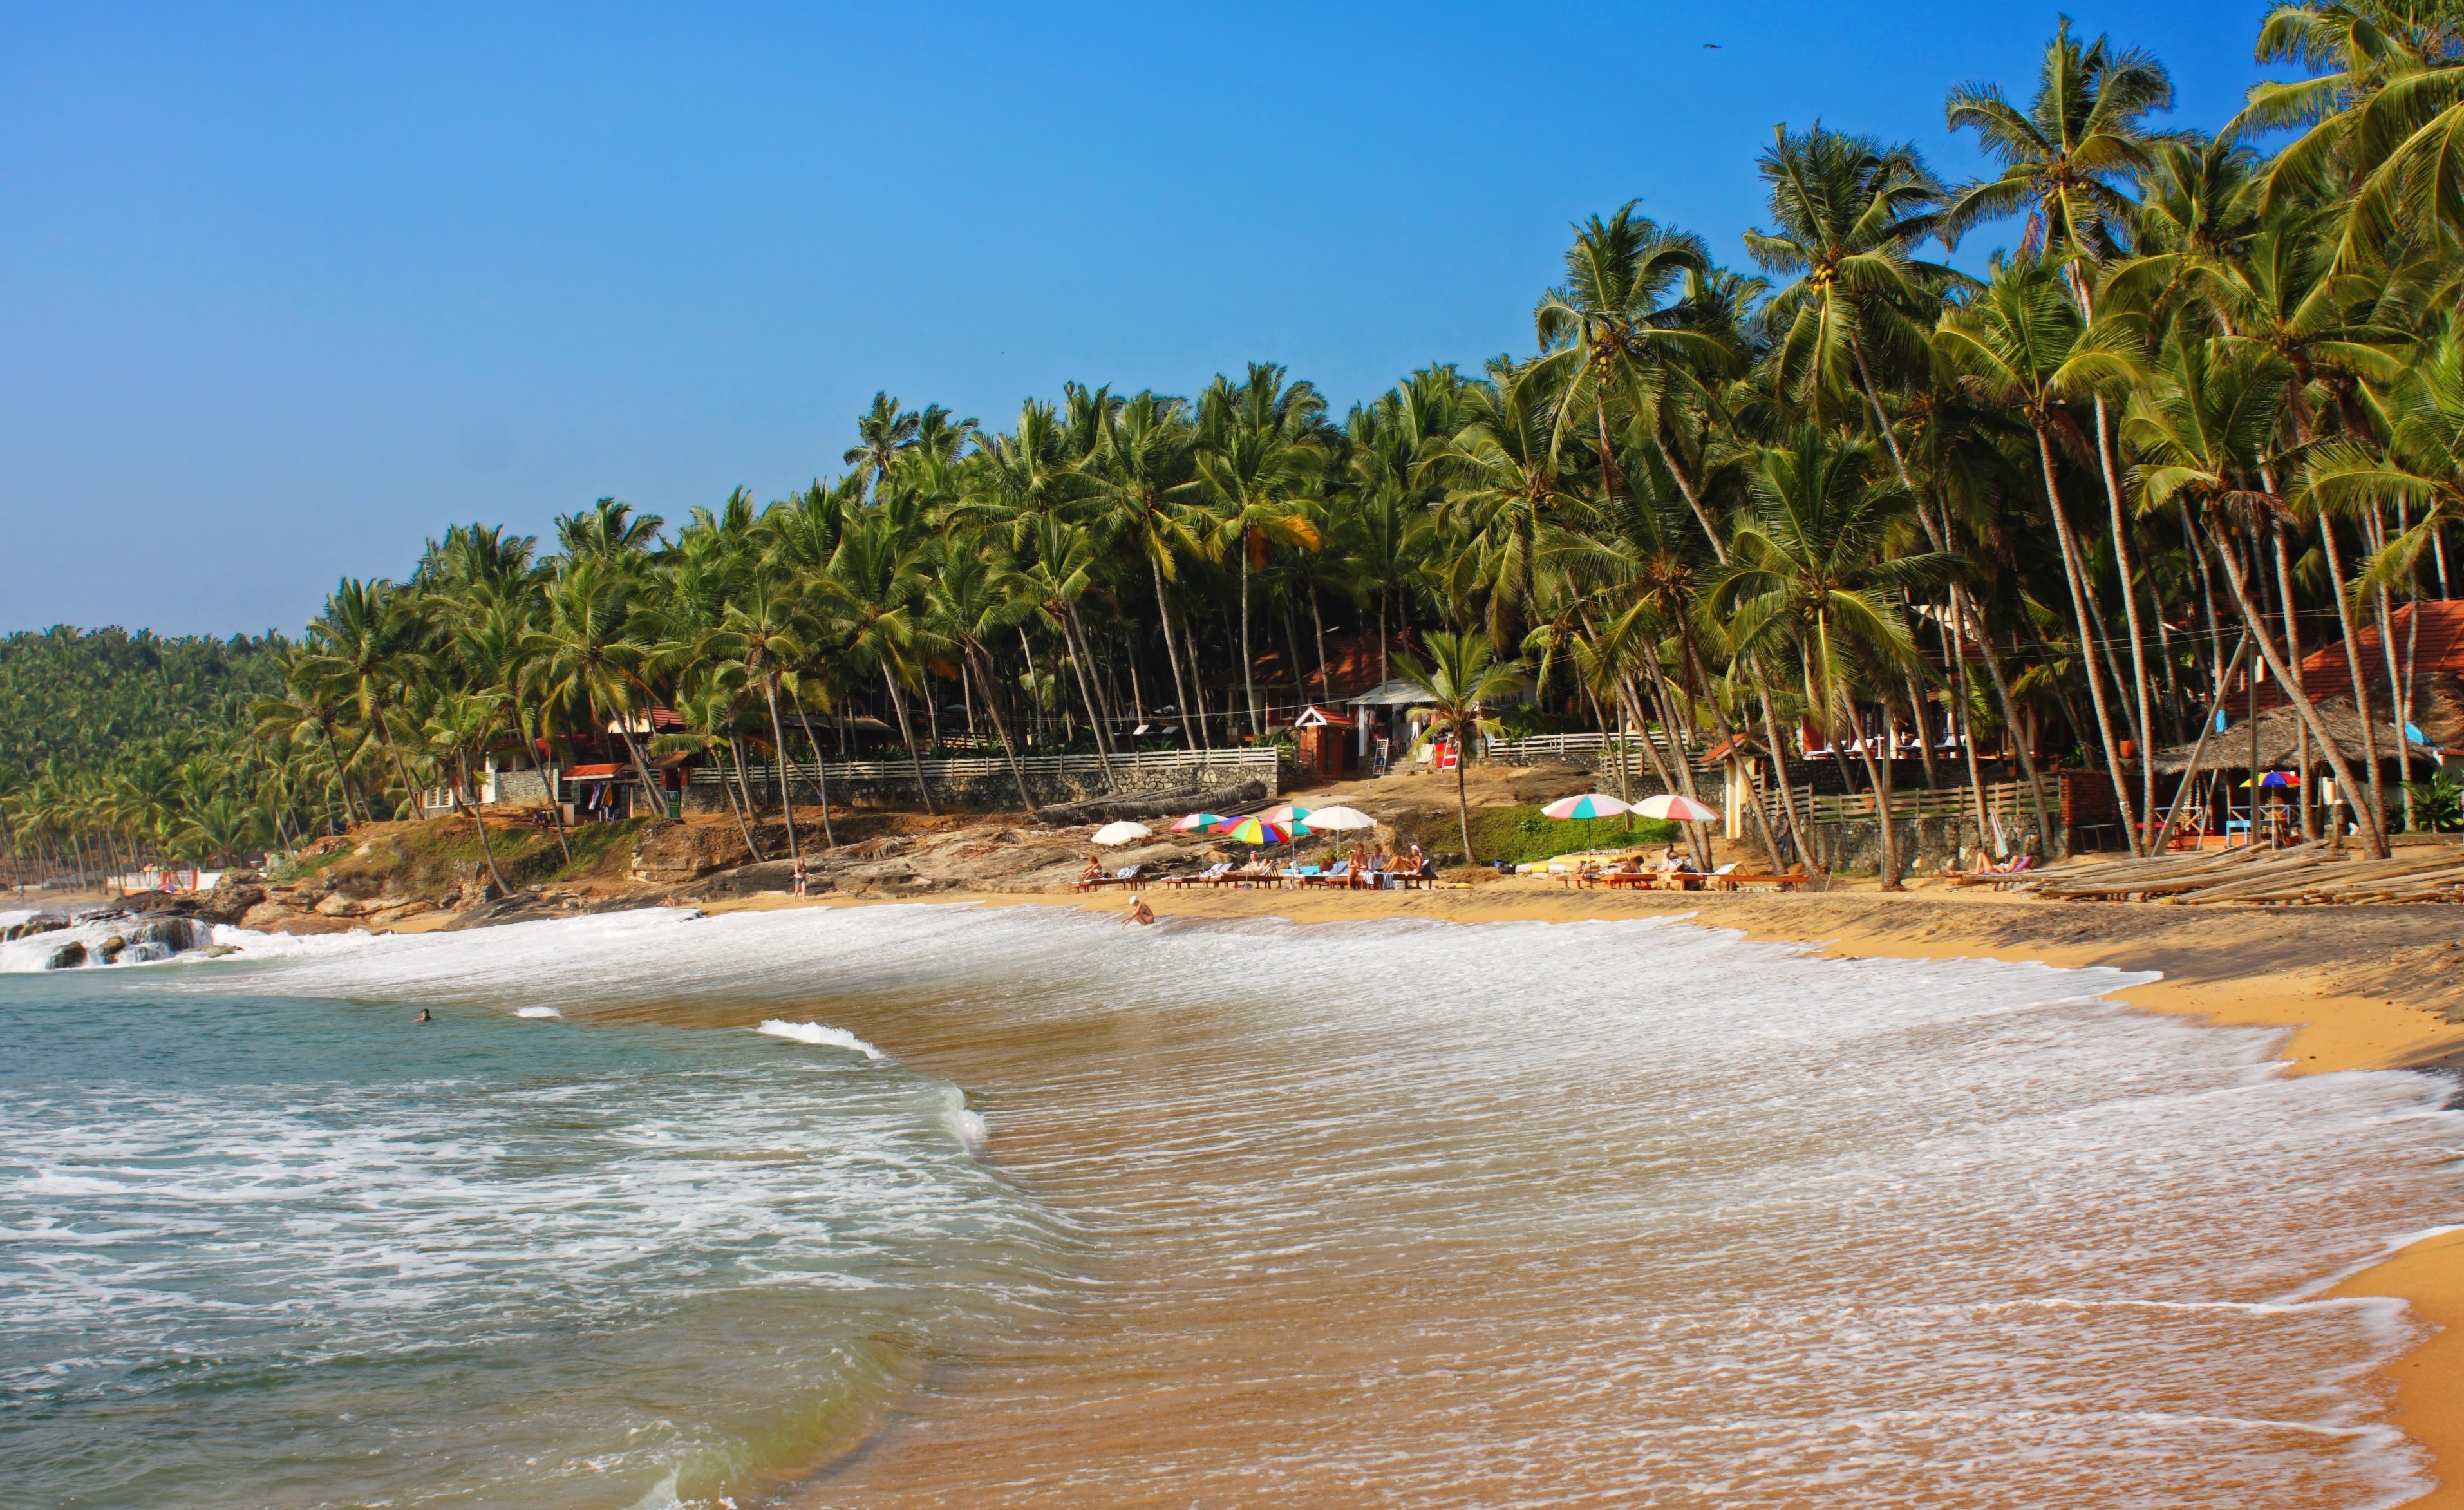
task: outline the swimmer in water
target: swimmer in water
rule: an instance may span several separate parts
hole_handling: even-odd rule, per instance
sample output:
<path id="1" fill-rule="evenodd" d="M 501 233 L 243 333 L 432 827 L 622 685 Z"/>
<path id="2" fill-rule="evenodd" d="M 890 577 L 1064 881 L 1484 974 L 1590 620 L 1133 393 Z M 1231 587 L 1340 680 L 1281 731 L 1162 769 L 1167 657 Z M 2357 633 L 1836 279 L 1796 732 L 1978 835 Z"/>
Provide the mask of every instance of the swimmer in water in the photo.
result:
<path id="1" fill-rule="evenodd" d="M 1124 923 L 1152 924 L 1157 921 L 1155 914 L 1140 896 L 1133 895 L 1131 899 L 1131 907 L 1124 919 Z"/>
<path id="2" fill-rule="evenodd" d="M 419 1023 L 427 1023 L 432 1021 L 430 1010 L 422 1008 L 415 1021 Z"/>

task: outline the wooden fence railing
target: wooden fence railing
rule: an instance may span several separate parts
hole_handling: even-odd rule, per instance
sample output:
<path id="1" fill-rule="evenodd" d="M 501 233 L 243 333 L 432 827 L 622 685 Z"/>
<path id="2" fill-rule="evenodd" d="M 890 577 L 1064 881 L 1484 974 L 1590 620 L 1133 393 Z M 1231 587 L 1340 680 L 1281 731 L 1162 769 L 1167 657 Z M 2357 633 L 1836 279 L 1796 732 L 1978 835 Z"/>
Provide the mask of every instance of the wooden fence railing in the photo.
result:
<path id="1" fill-rule="evenodd" d="M 1276 772 L 1279 757 L 1274 749 L 1246 748 L 1216 750 L 1123 752 L 1110 757 L 1110 769 L 1114 772 L 1192 772 L 1209 769 L 1233 771 L 1236 780 L 1252 776 L 1265 780 Z M 792 764 L 788 770 L 789 781 L 811 781 L 821 777 L 838 783 L 914 780 L 914 766 L 905 759 Z M 926 780 L 942 782 L 1008 777 L 1012 769 L 1006 757 L 993 756 L 921 761 Z M 1102 758 L 1091 754 L 1022 755 L 1017 764 L 1025 774 L 1102 774 L 1108 766 Z M 695 785 L 714 785 L 733 779 L 732 769 L 721 765 L 695 767 L 691 778 Z M 776 766 L 748 764 L 743 771 L 748 782 L 777 781 Z"/>

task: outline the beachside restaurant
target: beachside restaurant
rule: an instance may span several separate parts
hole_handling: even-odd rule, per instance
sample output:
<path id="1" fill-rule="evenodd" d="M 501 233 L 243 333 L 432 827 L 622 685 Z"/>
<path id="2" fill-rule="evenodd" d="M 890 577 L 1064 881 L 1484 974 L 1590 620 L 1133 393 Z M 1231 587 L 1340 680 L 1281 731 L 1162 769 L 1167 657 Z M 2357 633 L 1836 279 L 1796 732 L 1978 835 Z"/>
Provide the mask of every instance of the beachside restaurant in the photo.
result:
<path id="1" fill-rule="evenodd" d="M 2339 790 L 2323 751 L 2293 706 L 2280 703 L 2262 709 L 2255 719 L 2218 715 L 2223 727 L 2201 741 L 2158 751 L 2153 761 L 2160 807 L 2146 818 L 2152 832 L 2178 800 L 2182 808 L 2172 843 L 2175 848 L 2294 842 L 2307 836 L 2353 833 L 2352 795 Z M 2425 779 L 2439 768 L 2439 751 L 2408 739 L 2390 723 L 2374 720 L 2367 732 L 2350 701 L 2335 700 L 2316 703 L 2321 721 L 2359 775 L 2374 746 L 2389 811 L 2401 811 L 2396 794 L 2403 781 Z"/>

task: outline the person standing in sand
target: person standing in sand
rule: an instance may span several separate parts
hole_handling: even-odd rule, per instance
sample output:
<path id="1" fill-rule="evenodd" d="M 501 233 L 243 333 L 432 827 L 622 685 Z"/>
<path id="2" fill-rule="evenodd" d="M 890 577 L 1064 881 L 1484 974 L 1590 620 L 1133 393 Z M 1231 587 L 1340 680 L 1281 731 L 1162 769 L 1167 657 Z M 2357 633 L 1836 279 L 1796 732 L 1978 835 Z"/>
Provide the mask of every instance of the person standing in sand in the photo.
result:
<path id="1" fill-rule="evenodd" d="M 799 899 L 806 897 L 808 874 L 806 863 L 800 855 L 795 860 L 792 873 L 792 895 Z"/>

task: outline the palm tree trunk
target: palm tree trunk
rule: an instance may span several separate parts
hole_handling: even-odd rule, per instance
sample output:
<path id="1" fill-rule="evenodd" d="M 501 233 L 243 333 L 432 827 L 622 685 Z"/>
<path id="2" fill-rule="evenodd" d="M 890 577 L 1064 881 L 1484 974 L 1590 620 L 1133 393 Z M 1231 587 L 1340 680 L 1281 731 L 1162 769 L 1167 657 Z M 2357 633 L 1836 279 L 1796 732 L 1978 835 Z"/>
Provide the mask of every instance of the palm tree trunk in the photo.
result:
<path id="1" fill-rule="evenodd" d="M 2057 526 L 2068 587 L 2074 605 L 2091 694 L 2112 785 L 2121 810 L 2130 855 L 2141 855 L 2143 837 L 2138 828 L 2135 810 L 2114 734 L 2102 677 L 2094 661 L 2096 620 L 2087 605 L 2075 548 L 2075 542 L 2058 492 L 2049 436 L 2040 427 L 2036 435 L 2049 509 Z"/>
<path id="2" fill-rule="evenodd" d="M 453 803 L 471 819 L 478 835 L 487 866 L 500 897 L 510 897 L 510 889 L 496 863 L 484 822 L 466 799 L 465 790 L 470 785 L 467 753 L 457 749 L 455 753 L 459 782 L 453 789 Z"/>
<path id="3" fill-rule="evenodd" d="M 2291 677 L 2290 669 L 2277 648 L 2263 613 L 2253 601 L 2244 573 L 2220 524 L 2211 521 L 2212 543 L 2244 622 L 2260 653 L 2317 738 L 2342 788 L 2348 792 L 2361 790 L 2341 746 L 2324 726 L 2306 694 Z M 2365 854 L 2369 858 L 2387 858 L 2387 843 L 2375 812 L 2362 828 Z M 2255 809 L 2257 788 L 2253 788 Z"/>
<path id="4" fill-rule="evenodd" d="M 1250 574 L 1248 551 L 1245 537 L 1238 542 L 1241 559 L 1240 581 L 1240 626 L 1243 686 L 1248 709 L 1250 737 L 1253 742 L 1261 735 L 1261 719 L 1254 683 L 1250 623 L 1251 619 L 1249 584 Z"/>
<path id="5" fill-rule="evenodd" d="M 657 807 L 661 817 L 667 816 L 664 796 L 627 725 L 629 721 L 620 714 L 618 721 L 620 732 L 635 768 L 645 796 Z"/>
<path id="6" fill-rule="evenodd" d="M 1452 731 L 1455 747 L 1455 762 L 1458 777 L 1458 795 L 1459 824 L 1464 851 L 1464 863 L 1468 866 L 1477 862 L 1469 833 L 1466 779 L 1466 768 L 1468 758 L 1468 748 L 1459 722 Z"/>
<path id="7" fill-rule="evenodd" d="M 391 757 L 404 783 L 415 822 L 426 822 L 424 805 L 406 761 L 399 748 L 392 740 L 381 704 L 377 704 L 371 717 L 382 743 Z"/>
<path id="8" fill-rule="evenodd" d="M 1168 602 L 1158 562 L 1150 554 L 1151 578 L 1158 610 L 1158 620 L 1167 660 L 1173 675 L 1177 715 L 1186 746 L 1192 753 L 1198 749 L 1197 736 L 1193 726 L 1192 709 L 1179 660 L 1176 653 Z M 1022 794 L 1023 800 L 1023 783 L 1021 779 Z"/>
<path id="9" fill-rule="evenodd" d="M 1794 805 L 1792 778 L 1768 683 L 1758 661 L 1752 669 L 1772 771 L 1790 833 L 1797 851 L 1799 863 L 1812 870 L 1819 868 L 1810 850 L 1806 826 L 1811 817 L 1801 818 Z M 1774 850 L 1773 858 L 1775 865 L 1779 857 Z"/>
<path id="10" fill-rule="evenodd" d="M 1331 681 L 1325 646 L 1325 632 L 1322 612 L 1315 582 L 1311 580 L 1309 588 L 1309 598 L 1311 607 L 1321 696 L 1331 697 Z"/>
<path id="11" fill-rule="evenodd" d="M 727 740 L 736 789 L 730 796 L 731 806 L 736 808 L 740 794 L 741 806 L 738 821 L 751 853 L 758 861 L 767 861 L 766 854 L 748 826 L 750 817 L 758 816 L 758 806 L 751 791 L 739 743 L 731 734 Z"/>
<path id="12" fill-rule="evenodd" d="M 1872 744 L 1852 693 L 1841 699 L 1859 748 L 1860 762 L 1864 765 L 1875 798 L 1882 847 L 1881 874 L 1882 891 L 1903 891 L 1899 853 L 1891 806 L 1888 749 L 1879 769 L 1873 756 Z M 1888 699 L 1882 703 L 1886 740 L 1892 725 Z"/>
<path id="13" fill-rule="evenodd" d="M 775 681 L 765 677 L 763 687 L 779 756 L 779 782 L 782 803 L 782 813 L 790 845 L 790 859 L 801 863 L 801 850 L 792 812 L 792 791 L 789 772 L 792 757 L 783 733 L 783 726 L 779 711 Z"/>
<path id="14" fill-rule="evenodd" d="M 328 747 L 329 757 L 334 763 L 338 785 L 345 811 L 346 821 L 359 815 L 353 810 L 353 796 L 346 768 L 342 763 L 330 726 L 320 725 L 320 731 Z"/>
<path id="15" fill-rule="evenodd" d="M 911 722 L 897 685 L 885 660 L 881 670 L 910 759 L 913 772 L 918 784 L 919 795 L 928 815 L 935 814 L 913 736 Z"/>
<path id="16" fill-rule="evenodd" d="M 997 698 L 993 695 L 990 677 L 979 660 L 988 663 L 990 657 L 981 648 L 971 644 L 965 648 L 970 663 L 975 666 L 977 677 L 986 684 L 986 707 L 990 713 L 1016 784 L 1023 811 L 1031 813 L 1034 806 L 1024 782 L 1023 770 Z"/>
<path id="17" fill-rule="evenodd" d="M 1065 639 L 1070 643 L 1072 667 L 1079 689 L 1082 702 L 1087 708 L 1099 762 L 1109 788 L 1118 789 L 1118 782 L 1111 762 L 1102 723 L 1088 675 L 1087 657 L 1072 632 L 1071 618 L 1065 614 L 1063 621 Z"/>
<path id="18" fill-rule="evenodd" d="M 2094 402 L 2099 455 L 2111 514 L 2117 568 L 2123 598 L 2136 699 L 2136 725 L 2139 739 L 2142 783 L 2141 811 L 2154 813 L 2153 727 L 2149 696 L 2150 690 L 2126 521 L 2108 435 L 2107 410 L 2101 394 Z"/>
<path id="19" fill-rule="evenodd" d="M 738 800 L 737 788 L 723 778 L 718 784 L 729 804 L 732 815 L 737 823 L 740 835 L 747 845 L 747 853 L 759 860 L 766 857 L 762 854 L 746 820 L 743 806 Z M 735 743 L 731 738 L 728 742 L 732 765 L 734 765 Z"/>
<path id="20" fill-rule="evenodd" d="M 808 745 L 815 757 L 817 794 L 821 806 L 826 848 L 834 852 L 836 848 L 829 811 L 825 757 L 811 727 L 808 714 L 799 697 L 798 707 L 800 722 L 807 739 Z"/>

